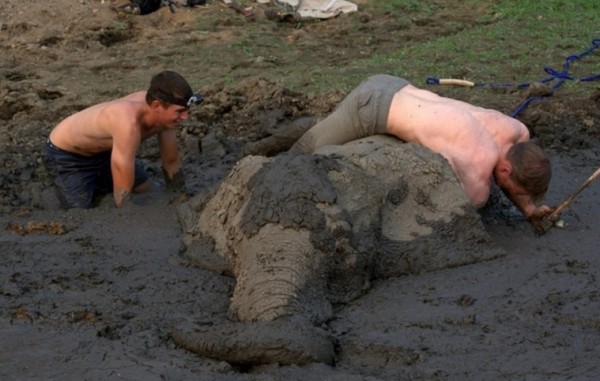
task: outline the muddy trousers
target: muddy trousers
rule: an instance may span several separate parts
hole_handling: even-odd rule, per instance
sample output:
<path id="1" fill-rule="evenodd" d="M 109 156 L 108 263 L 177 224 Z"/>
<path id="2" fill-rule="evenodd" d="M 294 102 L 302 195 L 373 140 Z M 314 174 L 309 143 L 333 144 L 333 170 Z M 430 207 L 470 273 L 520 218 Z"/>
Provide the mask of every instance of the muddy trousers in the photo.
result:
<path id="1" fill-rule="evenodd" d="M 330 115 L 308 130 L 292 147 L 289 151 L 310 154 L 320 147 L 328 145 L 339 145 L 368 136 L 387 133 L 387 123 L 390 107 L 394 94 L 409 83 L 404 79 L 388 75 L 374 75 L 364 81 L 345 98 Z"/>
<path id="2" fill-rule="evenodd" d="M 48 138 L 45 147 L 45 164 L 48 171 L 54 179 L 54 187 L 62 208 L 92 208 L 95 197 L 112 192 L 113 188 L 111 165 L 111 152 L 105 152 L 89 157 L 59 149 Z M 140 185 L 148 180 L 148 176 L 141 163 L 135 162 L 135 173 L 134 188 Z"/>

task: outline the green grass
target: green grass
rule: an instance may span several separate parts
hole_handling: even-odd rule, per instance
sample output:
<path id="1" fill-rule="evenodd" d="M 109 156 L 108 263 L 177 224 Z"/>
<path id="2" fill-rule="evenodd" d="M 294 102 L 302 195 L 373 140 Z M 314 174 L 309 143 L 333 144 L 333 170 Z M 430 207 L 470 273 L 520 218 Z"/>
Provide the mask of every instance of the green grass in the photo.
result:
<path id="1" fill-rule="evenodd" d="M 546 76 L 543 69 L 546 65 L 560 70 L 567 56 L 577 54 L 589 48 L 594 38 L 600 38 L 600 3 L 594 0 L 574 2 L 555 0 L 548 0 L 543 2 L 507 1 L 501 2 L 490 7 L 487 16 L 495 22 L 468 29 L 453 35 L 421 43 L 416 43 L 388 54 L 375 57 L 363 64 L 373 68 L 382 67 L 389 68 L 393 73 L 410 77 L 416 79 L 431 76 L 450 77 L 467 73 L 471 81 L 513 81 L 517 72 L 519 81 L 531 81 Z M 591 69 L 600 70 L 597 54 L 595 57 L 588 56 L 584 64 Z"/>
<path id="2" fill-rule="evenodd" d="M 373 1 L 373 5 L 370 5 L 374 11 L 389 13 L 408 12 L 413 13 L 424 12 L 428 12 L 433 8 L 427 2 L 416 0 L 389 0 L 387 1 Z"/>
<path id="3" fill-rule="evenodd" d="M 593 39 L 600 38 L 600 0 L 569 1 L 564 0 L 527 1 L 523 0 L 372 0 L 359 6 L 359 11 L 330 20 L 308 20 L 292 26 L 267 20 L 248 22 L 229 9 L 215 9 L 214 13 L 201 15 L 193 31 L 203 36 L 220 33 L 219 38 L 204 38 L 201 46 L 191 46 L 189 56 L 195 56 L 200 51 L 211 56 L 210 76 L 222 74 L 238 80 L 253 75 L 267 76 L 296 91 L 319 94 L 334 88 L 349 91 L 369 75 L 377 73 L 395 74 L 406 78 L 416 84 L 424 84 L 427 77 L 467 79 L 479 83 L 516 83 L 537 81 L 548 76 L 543 70 L 547 65 L 560 71 L 567 56 L 579 53 L 589 48 Z M 600 51 L 573 64 L 571 70 L 576 77 L 600 72 Z M 198 72 L 198 81 L 204 81 L 207 71 Z M 314 44 L 320 39 L 324 39 L 322 44 Z"/>
<path id="4" fill-rule="evenodd" d="M 565 58 L 572 54 L 578 54 L 589 48 L 594 38 L 600 38 L 600 2 L 592 0 L 574 2 L 558 0 L 532 1 L 528 2 L 519 0 L 497 2 L 467 1 L 463 3 L 485 8 L 485 12 L 478 17 L 479 25 L 464 27 L 445 25 L 458 32 L 449 35 L 420 42 L 416 41 L 389 52 L 351 62 L 345 67 L 327 74 L 328 70 L 323 68 L 314 71 L 321 80 L 315 90 L 318 92 L 332 84 L 347 90 L 365 78 L 365 73 L 388 73 L 402 76 L 416 83 L 424 83 L 427 77 L 451 77 L 468 79 L 480 83 L 494 83 L 531 82 L 546 78 L 544 67 L 549 66 L 561 71 Z M 375 1 L 365 9 L 376 17 L 383 13 L 401 18 L 427 17 L 440 10 L 434 5 L 426 2 L 407 0 Z M 600 72 L 600 66 L 597 54 L 572 64 L 572 71 L 581 76 Z"/>

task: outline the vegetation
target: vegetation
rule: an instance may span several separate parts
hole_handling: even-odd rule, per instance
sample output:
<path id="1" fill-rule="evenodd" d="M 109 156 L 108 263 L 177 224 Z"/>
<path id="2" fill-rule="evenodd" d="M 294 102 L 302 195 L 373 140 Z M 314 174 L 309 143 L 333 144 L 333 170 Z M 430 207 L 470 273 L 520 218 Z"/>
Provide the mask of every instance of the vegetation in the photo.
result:
<path id="1" fill-rule="evenodd" d="M 218 77 L 230 82 L 256 75 L 263 75 L 281 82 L 288 88 L 306 93 L 320 94 L 332 88 L 348 91 L 369 75 L 377 73 L 387 73 L 402 76 L 417 84 L 424 84 L 428 77 L 466 79 L 481 84 L 513 84 L 534 82 L 547 78 L 546 67 L 561 71 L 567 57 L 589 49 L 593 40 L 600 38 L 600 24 L 597 16 L 600 12 L 600 3 L 596 0 L 573 1 L 561 0 L 530 1 L 512 0 L 503 1 L 489 0 L 389 0 L 385 1 L 357 1 L 360 11 L 324 21 L 304 20 L 296 24 L 280 23 L 260 17 L 250 23 L 230 9 L 210 7 L 213 11 L 199 13 L 195 33 L 202 42 L 202 58 L 210 67 L 191 80 L 208 83 Z M 599 51 L 572 64 L 569 73 L 578 78 L 600 72 Z M 576 81 L 567 81 L 564 87 L 573 89 Z"/>

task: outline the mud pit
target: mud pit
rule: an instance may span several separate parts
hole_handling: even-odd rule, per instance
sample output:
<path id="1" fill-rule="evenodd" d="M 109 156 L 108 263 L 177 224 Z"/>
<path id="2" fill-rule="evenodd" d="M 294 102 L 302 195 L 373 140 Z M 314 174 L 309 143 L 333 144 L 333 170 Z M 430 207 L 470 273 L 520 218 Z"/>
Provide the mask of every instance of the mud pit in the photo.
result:
<path id="1" fill-rule="evenodd" d="M 390 380 L 403 379 L 595 379 L 600 371 L 598 361 L 600 303 L 598 297 L 598 183 L 583 192 L 563 216 L 567 226 L 536 238 L 527 224 L 500 199 L 481 214 L 485 230 L 505 256 L 462 266 L 374 279 L 362 296 L 334 306 L 332 317 L 319 324 L 334 342 L 333 366 L 318 362 L 300 366 L 241 366 L 199 356 L 174 344 L 172 327 L 199 327 L 204 330 L 232 321 L 229 311 L 237 283 L 230 276 L 198 268 L 198 262 L 188 256 L 176 210 L 185 202 L 214 191 L 241 158 L 247 144 L 269 135 L 278 126 L 304 116 L 322 116 L 343 98 L 343 92 L 333 89 L 321 98 L 294 92 L 260 74 L 228 85 L 212 74 L 215 68 L 199 66 L 197 57 L 183 56 L 175 68 L 201 81 L 191 81 L 205 93 L 207 99 L 180 131 L 189 191 L 184 195 L 163 192 L 155 143 L 148 142 L 140 154 L 156 182 L 151 193 L 134 198 L 127 208 L 116 211 L 108 198 L 97 209 L 62 211 L 54 209 L 47 176 L 40 163 L 42 142 L 53 124 L 63 117 L 83 107 L 147 85 L 149 72 L 167 66 L 175 48 L 190 49 L 184 23 L 193 17 L 184 12 L 147 19 L 134 37 L 115 27 L 113 14 L 100 8 L 100 2 L 57 1 L 55 9 L 9 1 L 1 4 L 3 54 L 0 89 L 0 203 L 1 213 L 0 320 L 0 377 L 8 379 L 177 379 L 252 380 L 273 379 Z M 554 206 L 600 166 L 600 95 L 593 89 L 572 97 L 555 97 L 533 104 L 520 117 L 551 155 L 555 174 L 546 201 Z M 517 101 L 489 104 L 508 112 Z M 172 49 L 150 51 L 148 40 Z M 453 95 L 470 97 L 458 91 Z"/>

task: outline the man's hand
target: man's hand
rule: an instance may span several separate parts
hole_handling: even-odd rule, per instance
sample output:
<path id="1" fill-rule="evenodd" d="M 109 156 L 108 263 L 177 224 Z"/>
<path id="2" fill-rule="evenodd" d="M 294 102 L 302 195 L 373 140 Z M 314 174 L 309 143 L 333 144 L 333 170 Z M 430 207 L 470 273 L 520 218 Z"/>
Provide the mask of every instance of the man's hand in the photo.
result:
<path id="1" fill-rule="evenodd" d="M 548 218 L 550 214 L 555 210 L 545 205 L 540 206 L 535 208 L 527 217 L 529 221 L 532 225 L 536 234 L 540 235 L 545 233 L 559 218 L 559 216 L 555 216 L 551 219 Z"/>
<path id="2" fill-rule="evenodd" d="M 547 216 L 555 210 L 546 205 L 542 205 L 540 206 L 535 208 L 527 217 L 530 219 L 541 219 Z"/>
<path id="3" fill-rule="evenodd" d="M 118 189 L 114 191 L 114 199 L 115 205 L 118 209 L 119 208 L 123 207 L 129 199 L 131 194 L 130 191 L 123 189 Z"/>
<path id="4" fill-rule="evenodd" d="M 182 170 L 179 170 L 173 174 L 171 178 L 163 166 L 163 174 L 165 181 L 167 191 L 180 191 L 184 189 L 185 185 L 185 179 Z"/>

